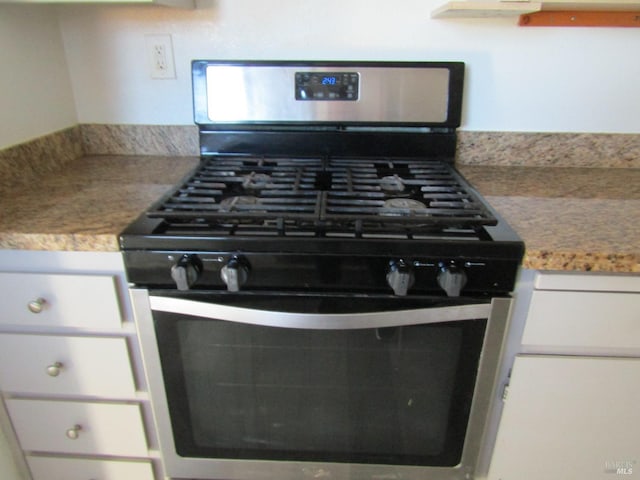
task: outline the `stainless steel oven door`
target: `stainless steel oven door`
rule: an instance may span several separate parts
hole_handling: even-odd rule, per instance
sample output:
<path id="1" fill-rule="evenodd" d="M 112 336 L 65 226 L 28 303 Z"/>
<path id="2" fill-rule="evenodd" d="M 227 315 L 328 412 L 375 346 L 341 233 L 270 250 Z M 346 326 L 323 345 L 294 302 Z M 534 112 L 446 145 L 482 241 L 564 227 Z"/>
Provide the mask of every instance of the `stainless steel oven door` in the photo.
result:
<path id="1" fill-rule="evenodd" d="M 277 296 L 173 293 L 132 289 L 132 297 L 166 475 L 174 478 L 239 480 L 324 478 L 349 480 L 398 479 L 470 479 L 474 475 L 491 400 L 495 395 L 496 373 L 506 329 L 510 299 L 474 303 L 428 298 L 413 299 L 290 295 Z"/>

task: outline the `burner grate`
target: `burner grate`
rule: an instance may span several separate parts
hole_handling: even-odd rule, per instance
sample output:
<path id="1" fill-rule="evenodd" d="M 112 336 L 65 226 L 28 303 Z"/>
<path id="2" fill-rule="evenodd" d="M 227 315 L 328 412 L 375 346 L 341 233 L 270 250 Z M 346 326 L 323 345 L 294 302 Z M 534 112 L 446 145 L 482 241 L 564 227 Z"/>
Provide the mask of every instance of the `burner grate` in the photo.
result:
<path id="1" fill-rule="evenodd" d="M 381 235 L 405 235 L 445 228 L 476 228 L 486 225 L 494 225 L 498 222 L 463 178 L 448 163 L 421 159 L 299 158 L 267 158 L 251 156 L 214 156 L 204 158 L 198 170 L 179 188 L 152 207 L 146 214 L 150 217 L 163 219 L 170 224 L 186 224 L 214 226 L 227 225 L 245 232 L 289 231 L 301 235 L 345 234 L 382 231 Z M 275 230 L 270 224 L 280 225 Z"/>

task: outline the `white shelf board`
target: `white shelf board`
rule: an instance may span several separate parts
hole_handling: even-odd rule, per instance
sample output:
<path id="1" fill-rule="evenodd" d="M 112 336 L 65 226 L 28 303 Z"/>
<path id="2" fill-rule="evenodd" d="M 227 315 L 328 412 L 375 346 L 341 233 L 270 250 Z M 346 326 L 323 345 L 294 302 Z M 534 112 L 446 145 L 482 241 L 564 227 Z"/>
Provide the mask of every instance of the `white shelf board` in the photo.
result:
<path id="1" fill-rule="evenodd" d="M 587 10 L 592 11 L 640 11 L 640 0 L 546 0 L 535 2 L 525 0 L 515 1 L 493 1 L 457 0 L 448 2 L 430 13 L 432 18 L 477 18 L 512 17 L 544 10 L 557 11 Z"/>
<path id="2" fill-rule="evenodd" d="M 431 18 L 480 18 L 503 17 L 511 17 L 538 11 L 542 10 L 542 3 L 538 2 L 518 1 L 509 2 L 505 1 L 482 2 L 474 1 L 451 1 L 434 10 L 431 14 Z"/>

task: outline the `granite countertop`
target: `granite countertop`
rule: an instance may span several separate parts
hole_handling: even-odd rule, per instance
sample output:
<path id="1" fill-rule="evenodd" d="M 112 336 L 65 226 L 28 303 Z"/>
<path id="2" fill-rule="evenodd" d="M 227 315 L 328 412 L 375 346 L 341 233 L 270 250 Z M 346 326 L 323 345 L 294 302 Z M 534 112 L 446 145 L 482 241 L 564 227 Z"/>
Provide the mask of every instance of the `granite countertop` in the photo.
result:
<path id="1" fill-rule="evenodd" d="M 530 269 L 621 272 L 640 272 L 640 169 L 629 168 L 539 167 L 504 166 L 477 166 L 465 165 L 458 167 L 460 171 L 496 210 L 500 213 L 525 241 L 526 251 L 523 266 Z"/>
<path id="2" fill-rule="evenodd" d="M 65 251 L 119 251 L 118 234 L 131 222 L 164 194 L 169 191 L 198 164 L 198 157 L 122 156 L 85 156 L 66 164 L 64 169 L 41 176 L 29 182 L 0 187 L 0 249 L 56 250 Z"/>
<path id="3" fill-rule="evenodd" d="M 523 264 L 525 268 L 590 271 L 640 272 L 640 168 L 582 168 L 460 165 L 459 169 L 496 210 L 506 219 L 525 241 L 527 249 Z M 63 170 L 48 174 L 28 183 L 7 185 L 0 189 L 0 249 L 17 249 L 88 251 L 118 251 L 118 233 L 197 165 L 198 157 L 126 156 L 85 156 L 67 164 Z"/>

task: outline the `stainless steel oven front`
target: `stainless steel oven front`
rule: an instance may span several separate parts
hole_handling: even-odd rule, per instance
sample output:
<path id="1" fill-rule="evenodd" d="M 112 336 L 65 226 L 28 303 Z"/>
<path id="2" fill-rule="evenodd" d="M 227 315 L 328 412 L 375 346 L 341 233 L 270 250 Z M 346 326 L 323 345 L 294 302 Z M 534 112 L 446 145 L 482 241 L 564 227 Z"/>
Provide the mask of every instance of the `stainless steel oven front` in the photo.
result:
<path id="1" fill-rule="evenodd" d="M 497 375 L 510 308 L 510 298 L 478 299 L 355 295 L 237 294 L 226 292 L 131 289 L 138 330 L 166 475 L 173 478 L 235 480 L 365 479 L 442 480 L 474 478 L 491 403 L 496 396 Z"/>

